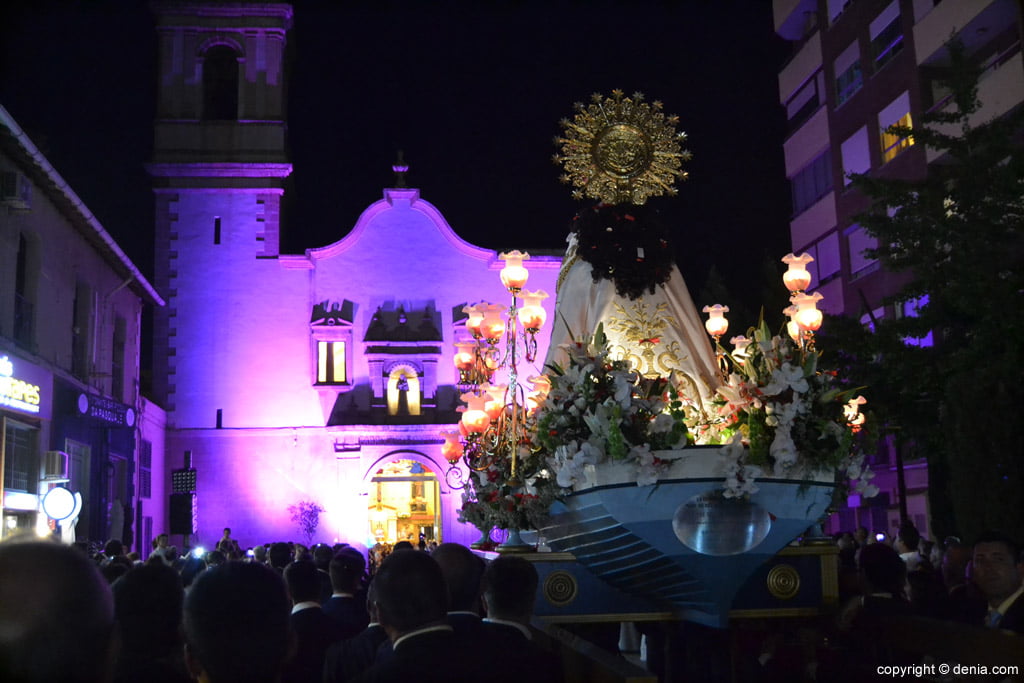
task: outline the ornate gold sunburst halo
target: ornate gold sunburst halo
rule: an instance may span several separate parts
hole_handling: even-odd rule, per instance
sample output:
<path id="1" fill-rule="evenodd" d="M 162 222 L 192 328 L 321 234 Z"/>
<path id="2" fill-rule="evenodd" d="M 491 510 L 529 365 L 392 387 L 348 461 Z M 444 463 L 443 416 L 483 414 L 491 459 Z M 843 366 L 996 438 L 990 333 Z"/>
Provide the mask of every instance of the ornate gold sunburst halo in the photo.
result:
<path id="1" fill-rule="evenodd" d="M 621 90 L 613 90 L 610 98 L 594 93 L 590 105 L 574 104 L 576 113 L 572 121 L 564 119 L 560 122 L 565 137 L 555 137 L 555 143 L 562 151 L 552 159 L 565 169 L 560 181 L 574 186 L 573 197 L 580 200 L 585 196 L 613 204 L 628 202 L 641 205 L 650 197 L 665 194 L 676 195 L 675 178 L 685 180 L 688 174 L 681 169 L 682 163 L 691 159 L 691 153 L 680 146 L 686 138 L 686 133 L 676 131 L 678 116 L 665 116 L 660 102 L 646 103 L 641 92 L 626 98 Z"/>

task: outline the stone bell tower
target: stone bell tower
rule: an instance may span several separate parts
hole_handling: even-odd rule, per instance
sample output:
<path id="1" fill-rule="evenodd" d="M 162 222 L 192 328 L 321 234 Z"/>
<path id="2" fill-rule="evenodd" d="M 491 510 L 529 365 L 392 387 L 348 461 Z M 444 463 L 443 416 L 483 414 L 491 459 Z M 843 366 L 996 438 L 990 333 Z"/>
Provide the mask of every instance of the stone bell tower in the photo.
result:
<path id="1" fill-rule="evenodd" d="M 274 263 L 279 255 L 280 203 L 285 180 L 292 170 L 286 152 L 284 54 L 293 11 L 290 5 L 249 2 L 153 2 L 159 44 L 158 95 L 153 157 L 148 167 L 156 196 L 155 284 L 168 303 L 158 314 L 154 330 L 154 392 L 167 411 L 169 429 L 222 426 L 211 387 L 219 381 L 213 369 L 229 335 L 238 334 L 237 323 L 245 307 L 244 291 L 260 270 L 259 262 Z"/>

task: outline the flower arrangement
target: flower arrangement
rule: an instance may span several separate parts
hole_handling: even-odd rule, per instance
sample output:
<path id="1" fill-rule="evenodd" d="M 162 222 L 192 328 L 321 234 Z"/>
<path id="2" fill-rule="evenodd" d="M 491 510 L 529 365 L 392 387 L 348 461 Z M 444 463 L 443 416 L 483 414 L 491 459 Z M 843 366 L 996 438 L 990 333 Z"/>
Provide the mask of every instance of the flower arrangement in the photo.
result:
<path id="1" fill-rule="evenodd" d="M 835 373 L 818 369 L 821 354 L 809 343 L 801 344 L 771 333 L 763 322 L 749 332 L 753 339 L 735 338 L 737 348 L 730 354 L 719 347 L 724 381 L 717 390 L 708 414 L 666 378 L 644 379 L 624 361 L 612 359 L 600 325 L 593 339 L 565 345 L 569 358 L 567 367 L 551 367 L 551 390 L 536 412 L 536 441 L 547 455 L 558 488 L 569 488 L 583 480 L 585 466 L 624 461 L 635 465 L 637 486 L 654 485 L 672 463 L 665 453 L 691 444 L 723 446 L 719 453 L 725 498 L 743 497 L 757 492 L 756 478 L 767 475 L 800 478 L 843 473 L 850 479 L 849 486 L 868 498 L 878 492 L 870 482 L 874 474 L 864 463 L 864 455 L 856 447 L 855 436 L 865 418 L 858 410 L 864 398 L 848 398 L 856 391 L 839 388 Z"/>
<path id="2" fill-rule="evenodd" d="M 755 478 L 764 474 L 802 478 L 832 471 L 848 475 L 851 487 L 868 498 L 879 492 L 869 481 L 875 475 L 864 463 L 864 454 L 856 447 L 855 438 L 865 420 L 858 407 L 866 401 L 862 397 L 848 398 L 858 390 L 839 388 L 835 373 L 818 368 L 822 352 L 813 348 L 812 338 L 804 337 L 802 343 L 771 333 L 763 321 L 751 332 L 752 338 L 734 337 L 735 350 L 727 354 L 720 346 L 726 382 L 716 390 L 713 419 L 699 428 L 698 442 L 726 444 L 721 453 L 726 475 L 725 496 L 734 497 L 756 492 Z"/>
<path id="3" fill-rule="evenodd" d="M 520 445 L 517 464 L 517 475 L 522 483 L 521 487 L 511 484 L 514 480 L 511 474 L 511 459 L 504 457 L 495 459 L 482 469 L 472 473 L 470 484 L 463 489 L 459 521 L 471 524 L 485 534 L 493 528 L 522 530 L 539 528 L 547 517 L 549 508 L 561 493 L 552 477 L 549 469 L 531 441 L 527 440 Z"/>
<path id="4" fill-rule="evenodd" d="M 567 368 L 551 365 L 551 388 L 536 414 L 536 439 L 548 455 L 559 487 L 568 488 L 583 478 L 583 467 L 610 461 L 635 462 L 638 485 L 654 484 L 668 464 L 657 457 L 656 452 L 683 446 L 688 442 L 687 411 L 677 391 L 665 378 L 644 379 L 625 361 L 611 358 L 603 328 L 600 324 L 593 338 L 564 345 L 569 357 Z"/>

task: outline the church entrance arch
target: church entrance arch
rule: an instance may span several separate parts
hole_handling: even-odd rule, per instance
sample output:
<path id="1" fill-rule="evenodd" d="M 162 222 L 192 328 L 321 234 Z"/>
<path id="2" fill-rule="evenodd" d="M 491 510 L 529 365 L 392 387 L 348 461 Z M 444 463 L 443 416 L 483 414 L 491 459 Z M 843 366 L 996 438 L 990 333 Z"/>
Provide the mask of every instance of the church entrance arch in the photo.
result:
<path id="1" fill-rule="evenodd" d="M 380 545 L 380 550 L 387 551 L 398 541 L 409 541 L 415 548 L 421 539 L 427 544 L 442 542 L 442 501 L 436 465 L 423 454 L 413 451 L 395 451 L 378 460 L 370 469 L 365 478 L 368 496 L 367 505 L 368 535 L 375 547 Z"/>

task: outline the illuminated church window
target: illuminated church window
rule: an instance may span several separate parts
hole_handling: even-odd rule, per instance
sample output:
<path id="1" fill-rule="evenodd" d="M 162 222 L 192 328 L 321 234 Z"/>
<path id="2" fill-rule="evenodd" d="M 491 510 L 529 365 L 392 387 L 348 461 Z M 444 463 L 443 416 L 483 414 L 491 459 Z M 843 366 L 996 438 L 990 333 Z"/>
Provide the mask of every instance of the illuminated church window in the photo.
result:
<path id="1" fill-rule="evenodd" d="M 346 341 L 319 341 L 317 345 L 318 350 L 317 357 L 317 384 L 347 384 L 346 351 Z"/>
<path id="2" fill-rule="evenodd" d="M 404 414 L 415 416 L 421 415 L 420 398 L 421 394 L 419 374 L 415 370 L 407 365 L 400 365 L 391 370 L 388 377 L 387 386 L 387 395 L 388 415 L 393 416 Z"/>
<path id="3" fill-rule="evenodd" d="M 207 50 L 202 64 L 203 82 L 203 120 L 237 120 L 239 99 L 238 91 L 239 83 L 239 67 L 236 51 L 225 45 L 219 45 Z"/>
<path id="4" fill-rule="evenodd" d="M 313 344 L 313 367 L 314 385 L 321 386 L 351 385 L 350 358 L 352 330 L 351 322 L 353 307 L 352 301 L 324 301 L 315 306 L 312 313 L 310 325 Z"/>

